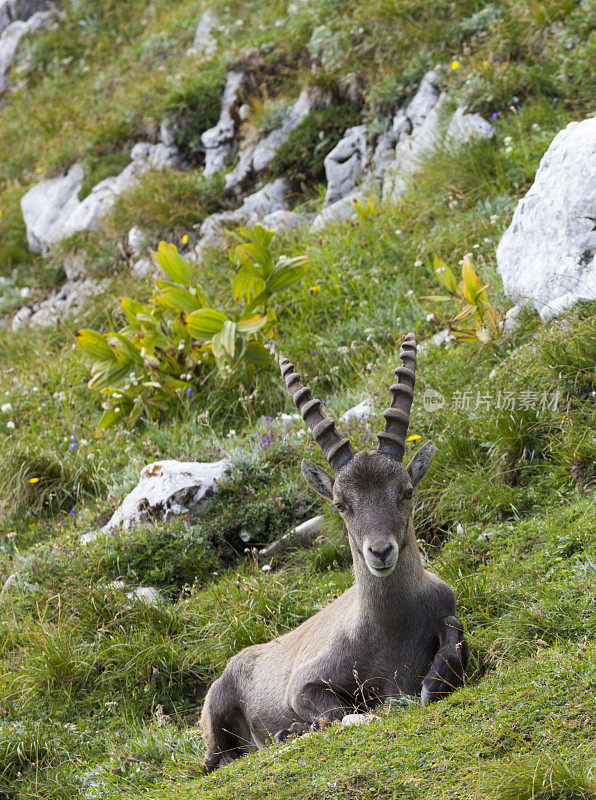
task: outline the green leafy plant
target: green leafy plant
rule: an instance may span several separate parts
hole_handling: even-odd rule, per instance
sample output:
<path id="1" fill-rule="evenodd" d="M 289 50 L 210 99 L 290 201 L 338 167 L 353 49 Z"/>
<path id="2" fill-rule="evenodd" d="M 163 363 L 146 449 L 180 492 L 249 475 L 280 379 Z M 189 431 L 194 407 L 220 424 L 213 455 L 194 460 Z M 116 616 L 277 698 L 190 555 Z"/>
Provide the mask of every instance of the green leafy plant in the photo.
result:
<path id="1" fill-rule="evenodd" d="M 423 297 L 422 299 L 437 302 L 446 302 L 453 298 L 457 300 L 459 306 L 458 313 L 451 319 L 446 322 L 459 342 L 479 342 L 483 345 L 494 341 L 499 336 L 501 316 L 490 302 L 486 291 L 488 284 L 483 285 L 474 269 L 470 258 L 467 254 L 463 261 L 460 281 L 458 282 L 453 272 L 441 258 L 435 255 L 434 260 L 434 268 L 436 276 L 448 293 L 447 295 L 434 295 Z M 460 327 L 463 322 L 473 321 L 474 327 Z"/>
<path id="2" fill-rule="evenodd" d="M 228 386 L 251 379 L 255 371 L 270 364 L 272 357 L 266 343 L 277 334 L 278 317 L 270 302 L 274 296 L 298 283 L 310 267 L 307 256 L 274 258 L 271 249 L 274 234 L 257 225 L 253 230 L 242 228 L 237 233 L 239 242 L 228 255 L 237 269 L 231 283 L 238 311 L 229 315 L 210 305 L 203 288 L 193 281 L 191 268 L 172 243 L 160 242 L 157 252 L 151 251 L 152 260 L 170 279 L 155 281 L 156 291 L 146 305 L 124 297 L 121 305 L 128 324 L 120 330 L 105 334 L 89 329 L 80 330 L 76 336 L 79 346 L 94 359 L 89 388 L 102 393 L 104 412 L 98 424 L 100 430 L 123 418 L 133 425 L 141 418 L 158 419 L 164 414 L 173 414 L 178 406 L 196 392 L 206 391 L 211 377 Z"/>

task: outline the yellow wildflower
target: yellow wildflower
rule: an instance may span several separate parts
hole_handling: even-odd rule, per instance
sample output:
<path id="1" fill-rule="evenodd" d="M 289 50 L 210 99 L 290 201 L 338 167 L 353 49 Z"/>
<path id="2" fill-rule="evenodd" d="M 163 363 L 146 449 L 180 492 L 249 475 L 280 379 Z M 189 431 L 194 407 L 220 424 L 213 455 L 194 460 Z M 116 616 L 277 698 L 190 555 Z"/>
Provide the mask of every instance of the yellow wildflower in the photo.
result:
<path id="1" fill-rule="evenodd" d="M 485 71 L 487 70 L 489 66 L 489 62 L 487 60 L 483 60 L 482 64 L 483 68 Z"/>
<path id="2" fill-rule="evenodd" d="M 35 483 L 39 482 L 39 478 L 38 477 L 34 477 L 34 478 L 29 479 L 29 483 L 31 484 L 35 484 Z"/>
<path id="3" fill-rule="evenodd" d="M 406 441 L 408 442 L 412 442 L 416 441 L 421 438 L 421 436 L 416 434 L 409 436 Z"/>
<path id="4" fill-rule="evenodd" d="M 182 237 L 182 240 L 181 240 L 183 244 L 187 244 L 189 240 L 189 236 L 186 234 L 185 233 Z"/>
<path id="5" fill-rule="evenodd" d="M 40 174 L 41 173 L 43 172 L 44 168 L 40 166 L 36 169 L 36 173 Z"/>
<path id="6" fill-rule="evenodd" d="M 313 292 L 319 292 L 321 288 L 320 285 L 317 284 L 312 286 L 311 285 L 310 290 Z"/>
<path id="7" fill-rule="evenodd" d="M 451 64 L 451 69 L 454 70 L 458 69 L 459 65 L 460 67 L 460 62 L 456 60 L 453 60 Z"/>

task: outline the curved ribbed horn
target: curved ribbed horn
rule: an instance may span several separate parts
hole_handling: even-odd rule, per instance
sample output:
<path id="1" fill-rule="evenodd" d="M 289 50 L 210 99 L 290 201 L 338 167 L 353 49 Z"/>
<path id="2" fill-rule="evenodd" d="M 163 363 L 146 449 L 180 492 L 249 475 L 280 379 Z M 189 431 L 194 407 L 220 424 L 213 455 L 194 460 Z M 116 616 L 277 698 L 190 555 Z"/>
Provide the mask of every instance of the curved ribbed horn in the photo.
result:
<path id="1" fill-rule="evenodd" d="M 320 400 L 312 398 L 310 390 L 301 384 L 299 374 L 294 371 L 294 366 L 285 357 L 280 357 L 279 362 L 282 376 L 302 417 L 313 433 L 314 437 L 336 473 L 346 465 L 354 457 L 355 453 L 349 441 L 338 434 L 333 420 L 322 412 Z"/>
<path id="2" fill-rule="evenodd" d="M 400 352 L 401 366 L 393 370 L 397 378 L 397 382 L 391 385 L 392 401 L 390 407 L 382 413 L 385 418 L 385 429 L 377 435 L 379 441 L 378 452 L 398 461 L 402 461 L 405 450 L 405 444 L 409 421 L 415 382 L 415 373 L 417 361 L 417 351 L 415 334 L 411 331 L 405 338 Z"/>

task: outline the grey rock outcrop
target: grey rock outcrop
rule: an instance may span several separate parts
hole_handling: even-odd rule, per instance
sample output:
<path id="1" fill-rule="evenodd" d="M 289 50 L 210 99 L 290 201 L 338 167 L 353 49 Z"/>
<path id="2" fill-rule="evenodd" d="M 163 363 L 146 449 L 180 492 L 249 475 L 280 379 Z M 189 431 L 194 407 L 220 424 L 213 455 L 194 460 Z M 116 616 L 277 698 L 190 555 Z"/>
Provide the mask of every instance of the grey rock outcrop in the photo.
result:
<path id="1" fill-rule="evenodd" d="M 31 327 L 51 327 L 56 325 L 59 319 L 67 315 L 75 315 L 81 311 L 93 297 L 97 296 L 103 290 L 101 284 L 89 278 L 67 280 L 62 286 L 51 293 L 47 298 L 32 305 L 23 307 L 13 316 L 11 325 L 13 331 L 17 331 L 26 324 Z"/>
<path id="2" fill-rule="evenodd" d="M 449 123 L 445 136 L 445 141 L 455 145 L 462 145 L 468 143 L 471 139 L 480 138 L 489 139 L 494 137 L 494 128 L 490 123 L 477 113 L 471 114 L 466 113 L 466 107 L 460 107 L 454 113 Z"/>
<path id="3" fill-rule="evenodd" d="M 83 178 L 83 167 L 76 163 L 63 175 L 37 183 L 22 197 L 21 206 L 30 248 L 35 252 L 45 254 L 51 245 L 77 232 L 93 229 L 111 208 L 117 197 L 136 183 L 141 176 L 151 168 L 159 170 L 181 166 L 181 160 L 176 145 L 167 145 L 162 142 L 155 144 L 141 142 L 134 146 L 131 153 L 131 161 L 119 175 L 105 179 L 95 186 L 83 201 L 78 200 Z"/>
<path id="4" fill-rule="evenodd" d="M 24 196 L 21 201 L 21 207 L 26 228 L 29 246 L 35 253 L 46 253 L 49 245 L 63 238 L 63 230 L 68 218 L 77 208 L 79 204 L 78 195 L 82 185 L 83 173 L 82 165 L 76 163 L 64 174 L 57 177 L 45 180 L 33 186 Z"/>
<path id="5" fill-rule="evenodd" d="M 502 237 L 497 249 L 497 261 L 505 292 L 519 304 L 532 304 L 544 321 L 579 301 L 596 299 L 596 116 L 580 122 L 573 122 L 557 134 L 541 161 L 532 186 L 518 204 L 509 227 Z"/>
<path id="6" fill-rule="evenodd" d="M 261 189 L 245 198 L 241 206 L 235 210 L 220 212 L 206 218 L 203 222 L 199 231 L 201 238 L 195 250 L 197 256 L 200 257 L 205 249 L 209 247 L 217 246 L 226 227 L 234 227 L 240 225 L 253 225 L 263 221 L 266 216 L 277 211 L 289 211 L 289 197 L 291 189 L 288 179 L 278 178 Z"/>
<path id="7" fill-rule="evenodd" d="M 197 514 L 210 502 L 229 464 L 226 459 L 211 463 L 185 462 L 166 460 L 147 465 L 141 472 L 138 485 L 128 494 L 108 522 L 101 530 L 83 535 L 80 540 L 82 544 L 92 541 L 100 535 L 120 527 L 127 529 L 140 522 L 153 517 L 167 517 L 171 515 Z"/>
<path id="8" fill-rule="evenodd" d="M 307 226 L 313 221 L 315 214 L 311 213 L 304 213 L 296 211 L 291 211 L 279 209 L 264 216 L 262 220 L 263 227 L 273 230 L 275 233 L 279 233 Z"/>
<path id="9" fill-rule="evenodd" d="M 348 424 L 352 422 L 357 422 L 362 423 L 369 419 L 374 413 L 374 406 L 371 398 L 366 398 L 355 406 L 349 409 L 340 417 L 339 422 L 343 424 Z"/>
<path id="10" fill-rule="evenodd" d="M 47 8 L 50 4 L 50 0 L 0 0 L 0 34 L 13 23 L 17 21 L 29 20 L 34 14 Z"/>
<path id="11" fill-rule="evenodd" d="M 193 49 L 196 55 L 206 56 L 214 54 L 216 47 L 216 40 L 212 31 L 216 27 L 218 20 L 216 15 L 212 9 L 207 9 L 202 15 L 198 23 L 195 33 L 193 43 Z"/>
<path id="12" fill-rule="evenodd" d="M 324 163 L 327 181 L 327 192 L 325 198 L 325 205 L 330 205 L 352 193 L 364 175 L 370 156 L 370 149 L 367 142 L 367 130 L 364 124 L 347 129 L 343 137 L 326 157 Z"/>
<path id="13" fill-rule="evenodd" d="M 230 70 L 227 75 L 222 101 L 220 117 L 216 125 L 202 134 L 201 139 L 205 152 L 205 163 L 204 174 L 208 176 L 224 168 L 230 157 L 238 123 L 238 111 L 240 104 L 240 94 L 245 78 L 244 73 Z"/>
<path id="14" fill-rule="evenodd" d="M 438 111 L 444 98 L 439 89 L 439 78 L 436 72 L 432 71 L 425 75 L 416 94 L 405 110 L 398 111 L 394 118 L 391 129 L 378 145 L 375 154 L 376 173 L 381 182 L 383 197 L 397 197 L 408 188 L 408 181 L 419 166 L 422 156 L 432 150 L 439 138 L 438 125 Z"/>
<path id="15" fill-rule="evenodd" d="M 226 192 L 239 192 L 249 178 L 262 172 L 274 157 L 277 150 L 287 139 L 289 135 L 306 117 L 310 113 L 312 106 L 312 93 L 307 89 L 303 89 L 297 101 L 288 109 L 283 118 L 280 126 L 271 131 L 257 143 L 248 147 L 242 151 L 237 165 L 234 170 L 227 175 L 225 180 Z"/>
<path id="16" fill-rule="evenodd" d="M 48 26 L 52 22 L 54 15 L 52 11 L 38 11 L 26 19 L 18 19 L 5 27 L 0 35 L 0 95 L 8 90 L 8 75 L 16 56 L 22 38 Z"/>

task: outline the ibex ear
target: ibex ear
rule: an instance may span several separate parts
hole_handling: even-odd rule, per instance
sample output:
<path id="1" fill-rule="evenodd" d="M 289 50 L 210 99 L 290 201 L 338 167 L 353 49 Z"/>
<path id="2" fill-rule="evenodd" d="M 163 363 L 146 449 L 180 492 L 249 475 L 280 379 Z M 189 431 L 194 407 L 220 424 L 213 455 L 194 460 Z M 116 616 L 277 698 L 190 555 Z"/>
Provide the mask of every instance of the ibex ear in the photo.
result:
<path id="1" fill-rule="evenodd" d="M 332 501 L 332 495 L 334 480 L 332 476 L 327 473 L 324 469 L 304 458 L 301 463 L 302 472 L 307 482 L 315 491 L 328 500 Z"/>
<path id="2" fill-rule="evenodd" d="M 406 468 L 411 480 L 413 488 L 416 489 L 418 485 L 426 473 L 432 461 L 435 451 L 435 446 L 432 441 L 427 441 L 414 456 Z"/>

